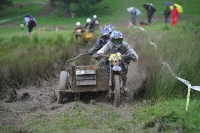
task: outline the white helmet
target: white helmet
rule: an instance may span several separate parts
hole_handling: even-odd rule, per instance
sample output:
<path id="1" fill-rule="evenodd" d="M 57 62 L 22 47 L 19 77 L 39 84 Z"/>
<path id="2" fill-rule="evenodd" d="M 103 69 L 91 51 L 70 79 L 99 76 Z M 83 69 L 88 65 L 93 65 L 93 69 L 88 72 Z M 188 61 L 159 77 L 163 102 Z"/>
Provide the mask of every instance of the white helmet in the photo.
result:
<path id="1" fill-rule="evenodd" d="M 98 17 L 95 15 L 92 17 L 95 19 Z"/>
<path id="2" fill-rule="evenodd" d="M 91 19 L 89 17 L 86 21 L 87 23 L 91 22 Z"/>
<path id="3" fill-rule="evenodd" d="M 80 26 L 82 24 L 80 22 L 76 22 L 76 26 Z"/>
<path id="4" fill-rule="evenodd" d="M 120 44 L 122 43 L 123 39 L 123 34 L 119 31 L 113 31 L 111 34 L 111 38 L 110 36 L 111 42 L 112 42 L 116 45 L 115 46 L 119 48 L 121 45 Z"/>

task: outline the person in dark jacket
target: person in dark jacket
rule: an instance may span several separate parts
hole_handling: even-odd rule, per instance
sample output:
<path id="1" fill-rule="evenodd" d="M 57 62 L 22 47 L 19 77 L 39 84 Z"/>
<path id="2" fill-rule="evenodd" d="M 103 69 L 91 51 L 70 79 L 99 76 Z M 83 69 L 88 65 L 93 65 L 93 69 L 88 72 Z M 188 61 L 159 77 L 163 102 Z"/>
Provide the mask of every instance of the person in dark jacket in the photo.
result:
<path id="1" fill-rule="evenodd" d="M 34 19 L 33 21 L 30 17 L 29 20 L 27 24 L 28 29 L 29 33 L 31 33 L 34 26 Z"/>
<path id="2" fill-rule="evenodd" d="M 169 17 L 171 13 L 171 12 L 168 6 L 164 12 L 165 19 L 165 23 L 168 23 L 169 21 Z"/>
<path id="3" fill-rule="evenodd" d="M 149 7 L 145 8 L 147 12 L 148 24 L 151 24 L 151 22 L 154 12 L 155 14 L 155 9 L 152 7 L 154 5 L 152 4 L 151 3 L 152 6 L 148 6 Z"/>
<path id="4" fill-rule="evenodd" d="M 108 26 L 106 26 L 102 28 L 101 31 L 101 36 L 99 40 L 98 39 L 94 46 L 90 49 L 89 54 L 91 54 L 91 55 L 95 53 L 100 49 L 107 43 L 110 38 L 110 31 Z"/>

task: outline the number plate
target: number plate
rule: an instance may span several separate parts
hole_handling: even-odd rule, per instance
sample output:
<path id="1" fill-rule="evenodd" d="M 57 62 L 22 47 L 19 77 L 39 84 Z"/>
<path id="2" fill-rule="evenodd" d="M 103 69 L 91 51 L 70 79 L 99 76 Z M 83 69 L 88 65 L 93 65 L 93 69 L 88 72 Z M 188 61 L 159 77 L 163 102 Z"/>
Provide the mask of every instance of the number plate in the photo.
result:
<path id="1" fill-rule="evenodd" d="M 96 70 L 76 70 L 76 75 L 80 75 L 89 74 L 95 74 L 96 72 Z"/>

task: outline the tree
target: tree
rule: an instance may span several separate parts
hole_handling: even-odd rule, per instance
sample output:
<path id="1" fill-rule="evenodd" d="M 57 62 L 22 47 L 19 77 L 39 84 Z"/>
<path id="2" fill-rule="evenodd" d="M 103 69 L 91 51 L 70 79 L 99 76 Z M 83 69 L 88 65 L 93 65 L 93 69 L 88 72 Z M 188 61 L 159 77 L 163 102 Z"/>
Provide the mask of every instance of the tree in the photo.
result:
<path id="1" fill-rule="evenodd" d="M 0 10 L 3 10 L 8 7 L 13 7 L 13 4 L 11 0 L 0 0 Z"/>
<path id="2" fill-rule="evenodd" d="M 94 5 L 103 1 L 104 0 L 83 0 L 85 1 L 81 0 L 50 0 L 51 3 L 57 2 L 55 1 L 62 2 L 64 4 L 64 8 L 65 8 L 66 15 L 70 15 L 71 13 L 70 4 L 72 4 L 73 3 L 78 5 L 81 11 L 82 10 L 83 11 L 89 8 L 89 5 Z"/>

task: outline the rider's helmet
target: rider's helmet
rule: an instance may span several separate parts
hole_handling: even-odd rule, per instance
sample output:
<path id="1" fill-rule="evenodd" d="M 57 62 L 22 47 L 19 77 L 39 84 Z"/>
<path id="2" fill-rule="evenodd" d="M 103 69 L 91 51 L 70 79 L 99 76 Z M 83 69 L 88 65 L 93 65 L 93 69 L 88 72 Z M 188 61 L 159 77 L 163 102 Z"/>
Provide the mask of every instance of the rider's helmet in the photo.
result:
<path id="1" fill-rule="evenodd" d="M 93 18 L 96 19 L 98 17 L 95 15 L 93 15 Z"/>
<path id="2" fill-rule="evenodd" d="M 76 26 L 80 26 L 82 24 L 80 22 L 76 22 Z"/>
<path id="3" fill-rule="evenodd" d="M 110 33 L 108 28 L 107 27 L 103 27 L 101 30 L 101 35 L 103 39 L 103 40 L 107 42 L 110 38 Z"/>
<path id="4" fill-rule="evenodd" d="M 88 23 L 92 22 L 91 21 L 91 19 L 89 18 L 85 21 Z"/>
<path id="5" fill-rule="evenodd" d="M 111 33 L 111 37 L 110 38 L 113 43 L 118 47 L 120 47 L 120 43 L 121 44 L 123 40 L 123 36 L 121 32 L 119 31 L 114 31 Z"/>
<path id="6" fill-rule="evenodd" d="M 113 29 L 114 28 L 112 24 L 109 24 L 108 26 L 110 34 L 112 33 Z"/>

